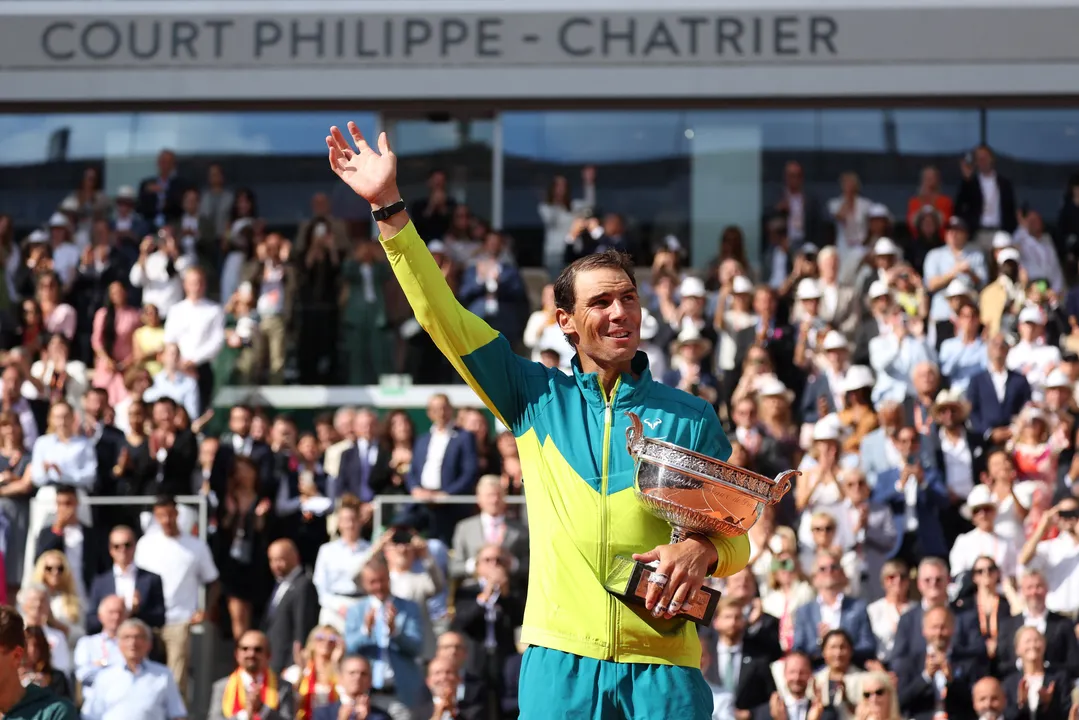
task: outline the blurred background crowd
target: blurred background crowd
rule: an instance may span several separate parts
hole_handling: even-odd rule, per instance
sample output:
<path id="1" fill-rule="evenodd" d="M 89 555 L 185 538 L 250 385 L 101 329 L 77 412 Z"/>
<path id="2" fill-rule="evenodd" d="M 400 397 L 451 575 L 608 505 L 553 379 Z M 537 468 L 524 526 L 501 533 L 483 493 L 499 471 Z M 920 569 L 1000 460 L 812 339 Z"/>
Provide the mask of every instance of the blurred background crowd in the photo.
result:
<path id="1" fill-rule="evenodd" d="M 233 186 L 217 163 L 197 178 L 172 151 L 162 150 L 153 177 L 106 194 L 98 166 L 87 165 L 76 187 L 30 226 L 0 214 L 0 542 L 8 597 L 41 636 L 28 655 L 27 678 L 79 698 L 86 716 L 177 717 L 176 698 L 194 701 L 192 627 L 203 627 L 210 642 L 235 642 L 235 663 L 219 653 L 207 717 L 240 717 L 253 699 L 286 717 L 320 720 L 362 694 L 391 718 L 515 718 L 519 628 L 528 586 L 528 530 L 514 437 L 478 407 L 454 407 L 445 392 L 431 392 L 424 417 L 393 408 L 328 407 L 308 418 L 255 403 L 217 407 L 220 390 L 247 385 L 373 385 L 388 374 L 407 374 L 417 386 L 459 382 L 405 305 L 369 223 L 338 218 L 326 193 L 311 196 L 309 217 L 290 229 L 266 224 L 255 191 Z M 984 145 L 962 158 L 952 183 L 931 165 L 912 175 L 907 203 L 868 198 L 855 172 L 843 172 L 831 197 L 812 193 L 800 162 L 787 162 L 751 253 L 746 228 L 730 224 L 715 241 L 714 258 L 690 258 L 686 241 L 675 234 L 635 232 L 627 217 L 602 207 L 604 177 L 589 165 L 549 179 L 534 209 L 545 232 L 524 243 L 455 200 L 445 172 L 434 168 L 410 200 L 410 214 L 461 303 L 505 335 L 521 354 L 570 373 L 573 351 L 555 325 L 552 279 L 571 260 L 609 247 L 632 253 L 645 312 L 642 337 L 654 377 L 713 403 L 733 443 L 731 462 L 771 477 L 791 467 L 803 471 L 792 492 L 753 526 L 750 567 L 719 584 L 725 596 L 712 627 L 702 629 L 702 664 L 721 718 L 855 718 L 979 718 L 1007 706 L 1045 720 L 1068 718 L 1079 670 L 1076 620 L 1079 615 L 1079 354 L 1079 175 L 1067 184 L 1055 217 L 1031 209 Z M 117 694 L 108 675 L 130 651 L 167 663 L 175 695 L 151 683 Z M 120 650 L 117 631 L 128 616 L 151 627 L 153 641 Z M 158 496 L 152 506 L 94 504 L 94 500 Z M 207 516 L 198 513 L 175 496 L 200 496 Z"/>

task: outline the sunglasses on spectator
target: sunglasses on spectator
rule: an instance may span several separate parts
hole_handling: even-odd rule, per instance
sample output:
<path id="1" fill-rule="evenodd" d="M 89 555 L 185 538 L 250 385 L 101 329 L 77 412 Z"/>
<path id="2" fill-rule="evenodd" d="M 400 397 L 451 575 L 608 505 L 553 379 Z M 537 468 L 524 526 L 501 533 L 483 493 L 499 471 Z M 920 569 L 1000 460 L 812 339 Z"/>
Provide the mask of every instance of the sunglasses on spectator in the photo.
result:
<path id="1" fill-rule="evenodd" d="M 502 558 L 493 556 L 489 557 L 480 558 L 480 562 L 488 563 L 503 564 Z"/>
<path id="2" fill-rule="evenodd" d="M 110 543 L 111 550 L 112 549 L 118 550 L 123 549 L 129 549 L 132 547 L 133 543 L 129 541 L 124 541 L 126 542 Z"/>
<path id="3" fill-rule="evenodd" d="M 979 514 L 985 512 L 990 512 L 995 510 L 995 506 L 991 505 L 983 505 L 973 508 L 972 509 L 972 514 Z"/>
<path id="4" fill-rule="evenodd" d="M 863 699 L 869 699 L 873 697 L 882 697 L 887 694 L 887 690 L 883 688 L 879 688 L 872 690 L 863 690 Z"/>
<path id="5" fill-rule="evenodd" d="M 984 566 L 973 569 L 973 574 L 977 576 L 978 575 L 990 574 L 995 573 L 999 571 L 996 566 Z"/>
<path id="6" fill-rule="evenodd" d="M 1079 518 L 1079 509 L 1073 509 L 1069 510 L 1060 510 L 1058 514 L 1059 517 L 1065 519 L 1074 519 Z"/>
<path id="7" fill-rule="evenodd" d="M 773 571 L 793 571 L 795 566 L 794 560 L 789 558 L 787 559 L 774 559 L 771 565 Z"/>
<path id="8" fill-rule="evenodd" d="M 891 573 L 884 575 L 883 579 L 886 581 L 901 579 L 903 578 L 903 575 L 899 573 Z"/>

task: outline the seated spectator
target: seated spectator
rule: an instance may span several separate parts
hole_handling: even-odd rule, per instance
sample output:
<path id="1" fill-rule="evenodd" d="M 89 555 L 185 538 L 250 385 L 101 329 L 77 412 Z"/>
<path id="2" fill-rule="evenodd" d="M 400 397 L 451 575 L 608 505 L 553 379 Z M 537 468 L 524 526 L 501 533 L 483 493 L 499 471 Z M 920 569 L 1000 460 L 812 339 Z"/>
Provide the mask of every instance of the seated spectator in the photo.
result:
<path id="1" fill-rule="evenodd" d="M 370 695 L 372 678 L 371 662 L 365 657 L 358 655 L 349 655 L 342 660 L 340 681 L 341 697 L 325 706 L 315 709 L 309 720 L 339 720 L 342 716 L 368 720 L 390 720 L 390 715 L 373 705 L 373 701 Z"/>
<path id="2" fill-rule="evenodd" d="M 714 697 L 715 717 L 733 717 L 765 703 L 775 689 L 769 667 L 769 658 L 752 655 L 743 645 L 743 638 L 746 627 L 746 620 L 741 603 L 724 597 L 717 608 L 711 628 L 702 628 L 702 645 L 704 656 L 701 669 Z"/>
<path id="3" fill-rule="evenodd" d="M 162 580 L 159 575 L 136 566 L 134 562 L 136 547 L 134 530 L 125 526 L 116 526 L 109 534 L 108 541 L 112 567 L 98 575 L 93 580 L 88 600 L 86 625 L 88 633 L 97 633 L 102 630 L 98 619 L 101 605 L 107 598 L 118 596 L 123 602 L 125 615 L 139 619 L 156 631 L 165 625 L 166 611 Z"/>
<path id="4" fill-rule="evenodd" d="M 946 563 L 940 558 L 929 557 L 922 560 L 917 567 L 916 587 L 921 600 L 901 615 L 895 633 L 895 643 L 887 663 L 894 670 L 896 661 L 901 658 L 915 655 L 925 650 L 924 636 L 920 630 L 924 614 L 932 608 L 947 606 L 948 569 Z"/>
<path id="5" fill-rule="evenodd" d="M 988 673 L 988 666 L 982 661 L 963 661 L 956 656 L 953 638 L 955 631 L 955 619 L 948 607 L 938 606 L 926 611 L 922 623 L 921 637 L 926 647 L 897 657 L 895 670 L 899 679 L 898 695 L 901 709 L 906 716 L 919 720 L 928 720 L 945 711 L 949 717 L 966 717 L 970 711 L 971 691 L 974 682 Z"/>
<path id="6" fill-rule="evenodd" d="M 443 657 L 432 660 L 427 666 L 426 689 L 430 699 L 425 701 L 423 708 L 416 713 L 418 717 L 441 718 L 447 716 L 464 720 L 481 720 L 488 717 L 487 694 L 486 689 L 482 684 L 469 682 L 462 679 L 452 660 L 448 658 Z"/>
<path id="7" fill-rule="evenodd" d="M 861 697 L 861 682 L 863 673 L 854 663 L 854 642 L 847 630 L 836 628 L 825 631 L 821 641 L 821 654 L 825 665 L 815 673 L 816 694 L 824 708 L 833 708 L 840 720 L 853 720 L 853 708 Z"/>
<path id="8" fill-rule="evenodd" d="M 281 672 L 292 663 L 294 646 L 305 642 L 309 633 L 316 625 L 319 612 L 317 593 L 308 575 L 301 564 L 296 546 L 289 539 L 279 539 L 270 545 L 268 552 L 269 564 L 275 583 L 263 621 L 263 629 L 270 640 L 272 654 L 269 658 L 269 667 L 276 672 Z"/>
<path id="9" fill-rule="evenodd" d="M 1011 617 L 1012 609 L 1009 603 L 1001 594 L 999 589 L 1002 585 L 1001 570 L 991 557 L 980 556 L 975 561 L 970 574 L 973 579 L 973 596 L 962 594 L 953 605 L 960 614 L 956 617 L 957 631 L 952 647 L 959 658 L 973 658 L 986 662 L 988 669 L 996 666 L 1000 643 L 1007 641 L 1000 635 L 1000 628 L 1007 618 Z"/>
<path id="10" fill-rule="evenodd" d="M 217 584 L 218 574 L 210 549 L 205 542 L 190 534 L 181 533 L 177 522 L 178 513 L 175 501 L 171 497 L 163 496 L 154 501 L 153 518 L 157 528 L 142 536 L 135 547 L 135 565 L 161 577 L 165 606 L 165 624 L 161 630 L 161 638 L 166 650 L 169 668 L 183 694 L 187 685 L 189 644 L 191 625 L 201 623 L 205 617 L 199 607 L 199 589 L 206 585 L 206 606 L 216 606 L 219 592 Z M 131 662 L 137 648 L 125 649 L 125 657 Z M 139 626 L 147 627 L 140 619 Z M 138 632 L 133 637 L 138 641 Z"/>
<path id="11" fill-rule="evenodd" d="M 940 519 L 940 511 L 949 505 L 948 496 L 938 469 L 925 467 L 921 460 L 921 437 L 913 427 L 903 427 L 896 432 L 894 444 L 904 462 L 902 467 L 888 470 L 879 474 L 873 497 L 876 502 L 888 505 L 892 509 L 901 539 L 898 555 L 909 562 L 925 556 L 945 557 L 948 551 Z"/>
<path id="12" fill-rule="evenodd" d="M 162 368 L 159 358 L 165 347 L 163 322 L 157 307 L 148 303 L 143 306 L 139 325 L 132 334 L 132 365 L 145 368 L 151 375 L 156 375 Z M 130 391 L 125 372 L 124 385 L 126 390 Z"/>
<path id="13" fill-rule="evenodd" d="M 472 435 L 453 426 L 454 413 L 448 397 L 443 394 L 435 394 L 428 400 L 427 413 L 432 423 L 430 431 L 417 439 L 407 483 L 412 496 L 421 501 L 448 495 L 469 494 L 474 490 L 476 479 L 476 448 Z M 432 535 L 449 544 L 456 523 L 462 518 L 462 510 L 455 506 L 445 506 L 428 509 L 432 524 Z"/>
<path id="14" fill-rule="evenodd" d="M 169 720 L 180 720 L 188 717 L 180 689 L 166 666 L 147 659 L 152 643 L 152 631 L 141 620 L 129 619 L 120 624 L 118 639 L 124 663 L 106 668 L 99 673 L 95 681 L 95 689 L 82 711 L 83 720 L 105 720 L 116 717 L 136 718 L 149 716 Z"/>
<path id="15" fill-rule="evenodd" d="M 281 678 L 292 686 L 297 720 L 310 720 L 318 708 L 336 703 L 340 698 L 339 684 L 341 680 L 341 660 L 344 653 L 344 639 L 334 627 L 322 625 L 314 628 L 308 635 L 306 643 L 294 657 L 295 663 L 281 672 Z"/>
<path id="16" fill-rule="evenodd" d="M 1018 667 L 1007 674 L 1003 681 L 1008 707 L 1017 709 L 1020 714 L 1016 717 L 1068 718 L 1072 702 L 1072 688 L 1066 673 L 1049 667 L 1045 660 L 1046 645 L 1044 636 L 1036 627 L 1024 626 L 1016 632 L 1014 643 Z"/>
<path id="17" fill-rule="evenodd" d="M 47 588 L 49 593 L 52 626 L 62 631 L 66 637 L 70 648 L 74 648 L 76 643 L 85 633 L 84 617 L 85 609 L 82 598 L 86 596 L 78 591 L 74 574 L 62 550 L 47 550 L 40 555 L 35 565 L 31 581 Z"/>
<path id="18" fill-rule="evenodd" d="M 140 324 L 139 311 L 127 304 L 127 292 L 123 283 L 118 281 L 109 283 L 107 305 L 98 309 L 93 317 L 93 331 L 91 343 L 95 359 L 93 385 L 107 390 L 110 404 L 118 403 L 126 394 L 123 381 L 123 373 L 134 357 L 133 334 Z"/>
<path id="19" fill-rule="evenodd" d="M 120 650 L 117 637 L 118 630 L 123 621 L 128 618 L 123 598 L 117 595 L 109 595 L 102 599 L 96 610 L 98 632 L 84 636 L 78 640 L 74 650 L 74 674 L 81 690 L 81 696 L 84 703 L 88 702 L 93 693 L 93 685 L 98 675 L 102 670 L 111 666 L 121 666 L 124 662 L 124 657 Z"/>
<path id="20" fill-rule="evenodd" d="M 1013 424 L 1013 438 L 1005 445 L 1012 453 L 1020 481 L 1031 481 L 1036 489 L 1031 510 L 1045 510 L 1044 504 L 1039 508 L 1039 501 L 1048 501 L 1057 478 L 1057 459 L 1060 453 L 1065 447 L 1065 443 L 1070 444 L 1069 439 L 1051 435 L 1050 428 L 1050 419 L 1039 407 L 1032 405 L 1024 409 L 1018 416 Z M 1032 521 L 1036 520 L 1037 514 L 1033 513 Z"/>
<path id="21" fill-rule="evenodd" d="M 26 627 L 26 651 L 20 671 L 20 678 L 24 685 L 32 684 L 49 690 L 58 696 L 70 699 L 73 695 L 72 689 L 66 673 L 59 670 L 52 663 L 50 647 L 42 627 L 30 625 Z"/>
<path id="22" fill-rule="evenodd" d="M 37 626 L 42 628 L 49 646 L 52 666 L 61 673 L 70 674 L 73 669 L 72 654 L 65 635 L 60 629 L 53 627 L 48 590 L 45 586 L 37 584 L 26 584 L 20 589 L 17 600 L 21 615 L 27 626 Z"/>
<path id="23" fill-rule="evenodd" d="M 389 570 L 382 558 L 375 558 L 368 562 L 361 571 L 361 586 L 366 595 L 348 610 L 345 627 L 346 650 L 351 654 L 360 654 L 370 660 L 372 669 L 372 699 L 383 702 L 400 701 L 415 709 L 422 701 L 423 682 L 417 662 L 423 648 L 423 636 L 420 609 L 413 602 L 391 596 Z"/>
<path id="24" fill-rule="evenodd" d="M 995 529 L 997 517 L 997 505 L 988 486 L 980 483 L 970 491 L 963 509 L 965 515 L 973 519 L 974 529 L 957 537 L 949 553 L 949 564 L 952 577 L 959 578 L 972 570 L 977 559 L 984 556 L 990 558 L 1005 582 L 1011 582 L 1015 575 L 1017 550 L 1013 542 L 998 535 Z"/>
<path id="25" fill-rule="evenodd" d="M 746 620 L 746 627 L 743 638 L 743 644 L 750 655 L 769 658 L 773 662 L 784 655 L 780 645 L 780 629 L 778 619 L 764 611 L 755 577 L 751 571 L 747 568 L 727 578 L 723 589 L 724 597 L 741 602 Z"/>
<path id="26" fill-rule="evenodd" d="M 694 325 L 686 325 L 671 344 L 671 367 L 663 377 L 663 383 L 669 386 L 678 388 L 690 394 L 701 398 L 714 405 L 719 400 L 719 383 L 711 373 L 712 341 L 702 335 Z"/>
<path id="27" fill-rule="evenodd" d="M 526 525 L 507 516 L 507 506 L 505 500 L 505 491 L 498 476 L 485 475 L 477 482 L 476 495 L 480 513 L 460 521 L 455 527 L 452 546 L 454 551 L 450 562 L 450 574 L 453 579 L 467 583 L 469 578 L 475 574 L 476 558 L 484 545 L 493 544 L 501 546 L 506 552 L 510 564 L 508 570 L 519 583 L 527 580 L 528 560 L 528 533 Z"/>
<path id="28" fill-rule="evenodd" d="M 1079 500 L 1069 496 L 1043 515 L 1019 554 L 1019 566 L 1040 570 L 1044 574 L 1049 586 L 1045 604 L 1049 610 L 1071 617 L 1079 610 L 1079 572 L 1075 571 L 1079 563 Z M 1052 540 L 1045 539 L 1052 527 L 1059 533 Z"/>
<path id="29" fill-rule="evenodd" d="M 181 361 L 179 347 L 174 343 L 167 343 L 160 356 L 162 368 L 153 378 L 153 384 L 143 394 L 142 401 L 151 403 L 162 397 L 168 397 L 186 409 L 191 418 L 198 418 L 200 412 L 198 384 L 194 377 L 180 370 Z"/>
<path id="30" fill-rule="evenodd" d="M 897 559 L 890 559 L 883 564 L 880 571 L 880 580 L 885 596 L 867 605 L 867 612 L 874 635 L 877 640 L 877 659 L 884 662 L 892 655 L 901 616 L 915 604 L 910 599 L 910 570 L 904 561 Z"/>
<path id="31" fill-rule="evenodd" d="M 840 563 L 839 553 L 823 549 L 818 554 L 815 561 L 813 583 L 817 593 L 816 600 L 803 605 L 796 613 L 794 648 L 819 662 L 824 660 L 821 654 L 822 642 L 830 630 L 843 629 L 851 640 L 854 662 L 865 663 L 876 659 L 876 644 L 863 601 L 842 594 L 848 582 Z"/>
<path id="32" fill-rule="evenodd" d="M 7 541 L 3 556 L 5 566 L 7 593 L 10 598 L 14 598 L 23 579 L 25 558 L 27 554 L 27 539 L 30 511 L 30 501 L 33 485 L 28 468 L 30 460 L 23 441 L 23 433 L 17 417 L 10 413 L 0 412 L 0 480 L 0 512 L 8 527 Z"/>
<path id="33" fill-rule="evenodd" d="M 973 709 L 979 720 L 1004 720 L 1008 717 L 1005 713 L 1007 699 L 1001 681 L 994 677 L 983 677 L 974 683 L 972 694 Z"/>
<path id="34" fill-rule="evenodd" d="M 35 361 L 31 367 L 30 374 L 23 386 L 23 393 L 27 398 L 43 400 L 51 404 L 59 400 L 65 400 L 74 406 L 78 406 L 89 385 L 89 380 L 86 365 L 80 361 L 70 359 L 70 343 L 61 335 L 57 334 L 50 337 L 45 349 L 44 359 Z"/>
<path id="35" fill-rule="evenodd" d="M 292 720 L 296 709 L 296 699 L 293 686 L 279 677 L 269 666 L 271 651 L 268 639 L 263 633 L 252 630 L 242 634 L 236 642 L 235 657 L 237 667 L 230 675 L 215 682 L 211 690 L 208 720 L 229 720 L 256 717 L 266 720 Z"/>
<path id="36" fill-rule="evenodd" d="M 854 710 L 854 718 L 872 718 L 876 720 L 901 720 L 896 689 L 889 674 L 877 671 L 863 674 L 859 679 L 861 687 L 861 695 Z"/>
<path id="37" fill-rule="evenodd" d="M 1014 640 L 1022 627 L 1033 627 L 1043 635 L 1045 646 L 1045 659 L 1054 670 L 1067 673 L 1069 683 L 1079 677 L 1079 644 L 1076 640 L 1073 620 L 1046 608 L 1046 598 L 1049 587 L 1044 575 L 1036 570 L 1028 570 L 1023 573 L 1019 581 L 1019 589 L 1024 606 L 1022 613 L 1004 619 L 1000 622 L 997 671 L 1005 677 L 1012 671 L 1021 667 L 1021 661 L 1017 658 Z"/>
<path id="38" fill-rule="evenodd" d="M 791 652 L 794 641 L 796 612 L 802 605 L 815 600 L 815 592 L 801 571 L 796 555 L 792 549 L 787 549 L 773 556 L 766 589 L 761 601 L 761 606 L 764 613 L 778 619 L 778 630 L 780 647 L 783 653 Z"/>
<path id="39" fill-rule="evenodd" d="M 813 676 L 811 659 L 805 654 L 795 651 L 786 655 L 779 671 L 783 687 L 772 692 L 768 702 L 755 708 L 752 714 L 752 720 L 798 720 L 815 716 L 820 720 L 837 720 L 832 708 L 824 710 L 812 687 Z"/>
<path id="40" fill-rule="evenodd" d="M 345 618 L 350 607 L 355 604 L 361 593 L 355 580 L 369 556 L 370 543 L 360 537 L 361 527 L 361 504 L 356 496 L 348 494 L 342 496 L 335 514 L 338 537 L 322 546 L 319 550 L 314 569 L 312 580 L 316 588 L 321 609 L 318 623 L 332 626 L 340 632 L 344 629 Z"/>

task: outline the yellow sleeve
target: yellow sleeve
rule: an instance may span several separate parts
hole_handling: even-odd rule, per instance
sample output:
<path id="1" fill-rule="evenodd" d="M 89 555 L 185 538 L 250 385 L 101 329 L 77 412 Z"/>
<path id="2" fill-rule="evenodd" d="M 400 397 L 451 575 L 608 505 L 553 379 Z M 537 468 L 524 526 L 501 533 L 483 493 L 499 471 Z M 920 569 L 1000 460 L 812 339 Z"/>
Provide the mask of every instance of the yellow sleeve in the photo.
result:
<path id="1" fill-rule="evenodd" d="M 712 576 L 717 578 L 728 577 L 739 572 L 747 566 L 750 555 L 750 545 L 747 534 L 731 538 L 722 536 L 710 538 L 716 548 L 718 559 L 717 567 Z"/>

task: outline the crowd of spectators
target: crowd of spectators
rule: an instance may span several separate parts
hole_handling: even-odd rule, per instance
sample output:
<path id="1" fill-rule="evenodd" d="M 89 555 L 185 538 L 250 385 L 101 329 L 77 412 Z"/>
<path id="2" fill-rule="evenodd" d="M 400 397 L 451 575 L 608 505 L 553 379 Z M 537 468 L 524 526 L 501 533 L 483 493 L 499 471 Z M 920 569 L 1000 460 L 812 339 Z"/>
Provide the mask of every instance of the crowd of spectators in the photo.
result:
<path id="1" fill-rule="evenodd" d="M 32 628 L 26 680 L 78 698 L 85 717 L 184 718 L 192 675 L 191 628 L 202 623 L 235 645 L 236 670 L 214 684 L 208 717 L 331 720 L 355 711 L 373 718 L 513 718 L 521 657 L 517 639 L 528 585 L 528 529 L 522 506 L 507 503 L 524 482 L 514 439 L 485 413 L 434 394 L 426 407 L 431 430 L 418 433 L 408 412 L 345 407 L 319 415 L 309 427 L 267 408 L 231 407 L 223 434 L 207 433 L 214 387 L 239 383 L 375 383 L 386 371 L 408 371 L 418 385 L 454 382 L 453 371 L 402 304 L 377 242 L 333 216 L 323 194 L 292 239 L 261 224 L 253 192 L 231 188 L 215 166 L 202 190 L 178 173 L 174 154 L 164 151 L 155 177 L 108 198 L 94 169 L 42 228 L 16 244 L 10 223 L 0 216 L 4 279 L 0 284 L 0 536 L 6 592 Z M 997 718 L 1005 706 L 1044 720 L 1068 717 L 1079 675 L 1079 402 L 1079 290 L 1072 290 L 1079 182 L 1069 188 L 1054 237 L 1038 214 L 1024 210 L 982 146 L 950 194 L 930 167 L 901 216 L 863 196 L 856 176 L 843 175 L 840 196 L 824 202 L 806 195 L 797 162 L 786 167 L 783 193 L 767 214 L 761 258 L 748 258 L 742 229 L 728 227 L 705 274 L 686 270 L 685 246 L 673 236 L 649 251 L 652 266 L 637 279 L 645 313 L 641 339 L 654 378 L 711 401 L 729 431 L 733 463 L 770 476 L 792 467 L 803 471 L 793 491 L 752 527 L 750 567 L 718 584 L 725 594 L 711 626 L 702 628 L 702 668 L 714 695 L 717 719 Z M 536 361 L 571 372 L 573 351 L 555 324 L 553 289 L 546 286 L 533 313 L 511 240 L 448 196 L 445 175 L 436 171 L 410 212 L 460 301 Z M 551 274 L 576 257 L 605 248 L 633 249 L 621 217 L 596 213 L 596 172 L 586 167 L 578 189 L 556 177 L 538 211 L 547 230 L 542 257 Z M 161 496 L 152 508 L 88 506 L 88 497 Z M 172 497 L 203 494 L 210 507 L 208 527 Z M 383 507 L 382 527 L 374 527 L 374 496 L 397 494 L 405 501 Z M 436 502 L 452 495 L 477 497 L 476 506 Z"/>

